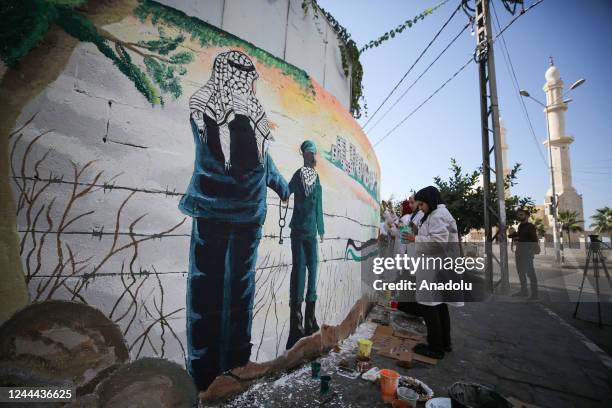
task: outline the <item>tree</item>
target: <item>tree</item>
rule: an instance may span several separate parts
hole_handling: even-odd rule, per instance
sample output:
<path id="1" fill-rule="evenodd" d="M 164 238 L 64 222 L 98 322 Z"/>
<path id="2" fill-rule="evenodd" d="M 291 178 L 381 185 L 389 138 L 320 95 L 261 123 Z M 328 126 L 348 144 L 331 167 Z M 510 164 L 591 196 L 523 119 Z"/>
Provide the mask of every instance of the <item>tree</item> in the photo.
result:
<path id="1" fill-rule="evenodd" d="M 544 224 L 544 220 L 542 218 L 538 218 L 532 217 L 531 220 L 535 227 L 539 238 L 541 238 L 545 236 L 546 232 L 546 228 Z"/>
<path id="2" fill-rule="evenodd" d="M 393 195 L 387 200 L 381 200 L 380 209 L 380 214 L 382 218 L 382 216 L 386 210 L 389 210 L 392 214 L 396 214 L 398 218 L 399 217 L 401 216 L 401 201 L 397 200 L 394 199 Z"/>
<path id="3" fill-rule="evenodd" d="M 447 181 L 438 176 L 434 178 L 434 182 L 440 191 L 447 208 L 451 212 L 457 223 L 459 238 L 468 234 L 470 230 L 484 228 L 484 211 L 483 207 L 484 197 L 484 187 L 480 180 L 482 169 L 475 170 L 464 174 L 460 165 L 452 158 L 450 167 L 451 175 Z M 517 220 L 517 212 L 519 208 L 527 209 L 531 214 L 534 210 L 533 203 L 531 197 L 522 197 L 515 195 L 511 195 L 505 198 L 506 215 L 507 225 L 513 225 Z M 505 178 L 504 184 L 507 189 L 517 184 L 517 176 L 521 166 L 517 163 Z M 492 208 L 496 208 L 497 194 L 494 182 L 489 184 L 489 204 Z M 491 220 L 491 226 L 499 226 L 494 216 Z"/>
<path id="4" fill-rule="evenodd" d="M 590 217 L 594 222 L 590 226 L 596 232 L 600 234 L 605 234 L 612 235 L 612 208 L 607 206 L 602 208 L 597 209 L 595 214 Z"/>
<path id="5" fill-rule="evenodd" d="M 1 2 L 0 7 L 0 18 L 3 28 L 0 34 L 0 58 L 10 67 L 16 67 L 21 59 L 40 44 L 53 23 L 69 35 L 80 41 L 93 43 L 103 55 L 110 59 L 117 68 L 134 83 L 137 90 L 153 105 L 163 105 L 164 101 L 161 93 L 167 93 L 178 99 L 182 92 L 180 77 L 188 73 L 184 65 L 193 61 L 193 52 L 176 50 L 186 39 L 181 33 L 174 37 L 166 35 L 162 27 L 158 27 L 159 38 L 147 41 L 127 42 L 120 39 L 103 29 L 98 29 L 78 8 L 86 6 L 87 0 L 23 0 L 19 2 Z M 142 2 L 135 12 L 142 18 L 151 2 Z M 133 56 L 142 59 L 142 65 L 134 61 Z M 158 25 L 159 20 L 152 20 L 153 25 Z"/>
<path id="6" fill-rule="evenodd" d="M 577 211 L 564 210 L 560 210 L 558 214 L 558 221 L 560 225 L 562 231 L 566 232 L 568 239 L 568 245 L 571 249 L 571 237 L 570 233 L 584 231 L 580 225 L 584 221 L 579 219 Z"/>

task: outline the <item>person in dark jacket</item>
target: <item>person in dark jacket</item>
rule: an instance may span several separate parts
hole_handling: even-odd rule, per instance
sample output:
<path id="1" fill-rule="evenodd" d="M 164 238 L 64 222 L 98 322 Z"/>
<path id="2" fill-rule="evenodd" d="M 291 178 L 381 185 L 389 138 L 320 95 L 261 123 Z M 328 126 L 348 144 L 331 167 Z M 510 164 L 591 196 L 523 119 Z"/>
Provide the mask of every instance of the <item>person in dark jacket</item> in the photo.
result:
<path id="1" fill-rule="evenodd" d="M 266 214 L 266 194 L 269 186 L 285 201 L 289 195 L 288 185 L 277 169 L 267 150 L 271 138 L 264 110 L 255 95 L 255 82 L 258 76 L 254 65 L 247 55 L 237 51 L 220 53 L 216 58 L 210 80 L 190 98 L 190 122 L 195 144 L 196 157 L 192 178 L 179 206 L 183 213 L 193 218 L 186 300 L 188 357 L 187 367 L 199 390 L 205 390 L 219 374 L 248 363 L 251 352 L 251 334 L 257 251 Z"/>
<path id="2" fill-rule="evenodd" d="M 307 336 L 319 330 L 315 315 L 318 253 L 317 234 L 322 244 L 324 237 L 324 225 L 322 207 L 322 190 L 318 175 L 315 170 L 316 164 L 316 146 L 314 142 L 307 140 L 302 143 L 300 148 L 304 161 L 304 166 L 297 170 L 289 183 L 290 194 L 294 194 L 294 208 L 290 224 L 291 232 L 292 268 L 290 282 L 290 328 L 286 349 L 290 348 L 302 337 Z M 304 300 L 304 287 L 306 283 L 305 328 L 302 322 L 302 304 Z M 306 270 L 308 270 L 308 278 L 306 279 Z"/>
<path id="3" fill-rule="evenodd" d="M 531 288 L 530 300 L 535 300 L 538 296 L 538 284 L 534 266 L 534 255 L 539 252 L 539 248 L 537 232 L 536 228 L 533 224 L 529 222 L 529 211 L 520 208 L 517 213 L 517 218 L 520 223 L 517 231 L 510 230 L 509 238 L 517 241 L 515 252 L 515 258 L 518 275 L 520 280 L 521 290 L 512 296 L 528 296 L 527 285 L 527 277 L 529 277 Z"/>

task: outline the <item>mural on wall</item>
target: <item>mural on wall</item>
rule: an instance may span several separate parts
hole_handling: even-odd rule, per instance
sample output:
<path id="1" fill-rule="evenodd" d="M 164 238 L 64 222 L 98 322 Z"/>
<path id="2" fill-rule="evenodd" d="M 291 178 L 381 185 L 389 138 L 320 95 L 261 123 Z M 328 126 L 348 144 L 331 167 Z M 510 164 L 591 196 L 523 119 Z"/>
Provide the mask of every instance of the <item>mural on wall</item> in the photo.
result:
<path id="1" fill-rule="evenodd" d="M 24 274 L 33 302 L 60 298 L 90 304 L 119 326 L 131 357 L 161 356 L 186 365 L 200 388 L 205 388 L 217 374 L 251 361 L 264 361 L 277 357 L 303 336 L 318 330 L 319 324 L 338 324 L 362 295 L 359 262 L 371 257 L 378 228 L 379 167 L 373 150 L 361 128 L 335 98 L 302 71 L 240 39 L 174 9 L 146 0 L 118 21 L 95 28 L 89 36 L 82 36 L 83 21 L 72 15 L 61 27 L 79 40 L 56 80 L 36 93 L 24 107 L 9 137 L 9 163 Z M 283 241 L 279 224 L 285 210 L 290 218 L 290 240 Z M 362 255 L 346 256 L 350 247 Z"/>

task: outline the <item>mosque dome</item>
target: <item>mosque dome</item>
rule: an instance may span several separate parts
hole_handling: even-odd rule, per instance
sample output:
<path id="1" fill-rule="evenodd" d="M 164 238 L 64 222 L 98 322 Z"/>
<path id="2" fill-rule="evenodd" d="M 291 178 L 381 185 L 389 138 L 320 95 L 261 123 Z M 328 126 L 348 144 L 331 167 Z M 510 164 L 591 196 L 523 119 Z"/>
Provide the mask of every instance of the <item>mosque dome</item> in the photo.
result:
<path id="1" fill-rule="evenodd" d="M 560 73 L 558 69 L 555 65 L 551 65 L 547 70 L 545 74 L 545 78 L 547 82 L 551 82 L 558 81 L 560 78 Z"/>

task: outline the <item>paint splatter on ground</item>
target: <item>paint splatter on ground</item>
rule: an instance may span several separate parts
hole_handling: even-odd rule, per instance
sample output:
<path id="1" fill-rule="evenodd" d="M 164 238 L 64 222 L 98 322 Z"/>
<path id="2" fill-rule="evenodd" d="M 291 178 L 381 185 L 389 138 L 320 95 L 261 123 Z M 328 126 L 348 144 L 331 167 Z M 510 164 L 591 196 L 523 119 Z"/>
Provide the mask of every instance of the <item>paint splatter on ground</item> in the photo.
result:
<path id="1" fill-rule="evenodd" d="M 319 392 L 320 384 L 319 379 L 312 379 L 310 364 L 309 363 L 289 373 L 282 374 L 275 378 L 265 378 L 256 383 L 243 393 L 218 407 L 230 408 L 253 407 L 269 408 L 276 407 L 317 407 L 328 398 L 323 398 Z M 344 360 L 354 359 L 358 347 L 357 341 L 362 338 L 371 339 L 378 324 L 371 320 L 383 317 L 385 309 L 377 305 L 371 311 L 366 322 L 362 323 L 353 334 L 338 344 L 339 350 L 323 356 L 318 360 L 321 364 L 321 374 L 327 374 L 332 377 L 331 386 L 333 396 L 323 405 L 327 407 L 359 407 L 364 406 L 362 402 L 355 403 L 355 392 L 365 392 L 371 400 L 374 395 L 374 401 L 368 402 L 367 406 L 377 406 L 370 404 L 378 400 L 378 390 L 376 386 L 359 378 L 351 379 L 338 374 L 338 365 Z M 395 329 L 400 328 L 422 333 L 425 329 L 420 320 L 401 313 L 393 312 L 390 317 L 390 325 Z"/>
<path id="2" fill-rule="evenodd" d="M 296 370 L 282 375 L 275 379 L 265 379 L 255 384 L 242 394 L 220 406 L 227 408 L 287 406 L 303 406 L 304 396 L 311 395 L 311 406 L 318 406 L 321 399 L 319 392 L 320 383 L 318 379 L 312 379 L 310 364 L 306 364 Z M 376 327 L 375 323 L 368 321 L 359 326 L 356 332 L 339 344 L 340 351 L 330 353 L 320 358 L 321 374 L 336 374 L 339 362 L 354 355 L 357 348 L 357 340 L 361 338 L 371 338 Z M 351 407 L 344 402 L 342 393 L 333 385 L 335 375 L 332 379 L 332 388 L 336 393 L 332 399 L 324 405 L 332 407 Z M 280 395 L 284 396 L 280 401 L 276 398 Z M 274 394 L 274 403 L 270 401 Z"/>

